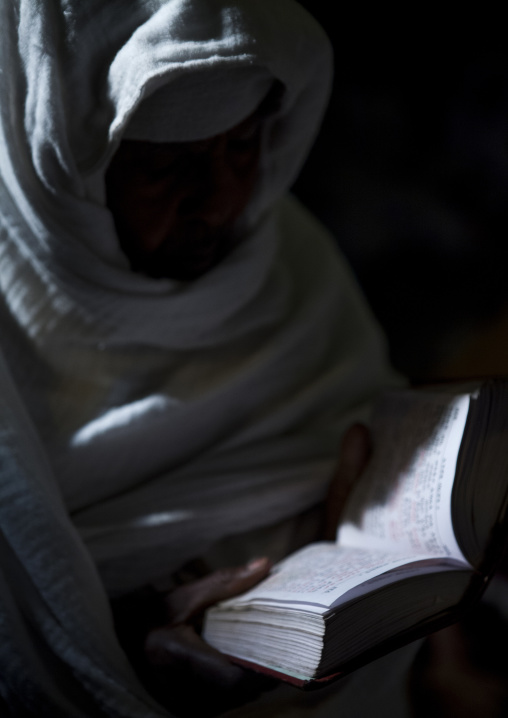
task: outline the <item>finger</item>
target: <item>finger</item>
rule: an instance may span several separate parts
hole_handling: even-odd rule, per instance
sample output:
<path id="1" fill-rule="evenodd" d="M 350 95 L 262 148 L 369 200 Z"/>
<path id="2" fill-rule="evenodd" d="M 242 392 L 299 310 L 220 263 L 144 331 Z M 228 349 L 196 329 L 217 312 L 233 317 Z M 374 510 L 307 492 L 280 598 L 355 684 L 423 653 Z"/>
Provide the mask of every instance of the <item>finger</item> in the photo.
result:
<path id="1" fill-rule="evenodd" d="M 145 642 L 145 654 L 149 663 L 154 666 L 165 666 L 169 668 L 191 674 L 195 678 L 200 677 L 226 687 L 234 685 L 243 675 L 243 670 L 229 662 L 227 658 L 213 647 L 206 643 L 201 638 L 190 625 L 181 624 L 177 626 L 167 626 L 153 630 L 148 635 Z"/>
<path id="2" fill-rule="evenodd" d="M 271 563 L 267 557 L 254 560 L 243 566 L 218 570 L 201 579 L 182 586 L 167 594 L 165 598 L 167 613 L 167 622 L 172 625 L 183 623 L 196 616 L 210 606 L 218 602 L 242 593 L 253 587 L 269 574 Z"/>
<path id="3" fill-rule="evenodd" d="M 334 540 L 339 519 L 350 491 L 355 482 L 360 476 L 366 467 L 371 451 L 370 431 L 363 424 L 354 424 L 346 432 L 342 441 L 337 468 L 331 482 L 327 499 L 327 512 L 325 524 L 325 539 Z"/>
<path id="4" fill-rule="evenodd" d="M 188 624 L 173 627 L 164 627 L 150 632 L 145 643 L 145 654 L 150 667 L 148 674 L 151 691 L 163 702 L 170 701 L 173 710 L 181 703 L 178 714 L 203 715 L 202 711 L 195 712 L 193 699 L 200 703 L 205 695 L 209 714 L 220 712 L 229 706 L 249 700 L 253 700 L 260 692 L 273 688 L 274 680 L 248 672 L 229 662 L 227 658 L 203 641 Z"/>

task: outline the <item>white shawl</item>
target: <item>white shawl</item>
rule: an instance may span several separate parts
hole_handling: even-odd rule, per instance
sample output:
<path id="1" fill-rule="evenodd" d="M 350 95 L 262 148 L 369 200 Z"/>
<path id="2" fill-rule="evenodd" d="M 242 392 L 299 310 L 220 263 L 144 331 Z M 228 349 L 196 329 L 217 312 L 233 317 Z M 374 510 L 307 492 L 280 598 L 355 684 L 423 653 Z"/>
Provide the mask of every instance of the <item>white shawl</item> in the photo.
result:
<path id="1" fill-rule="evenodd" d="M 127 591 L 170 572 L 222 539 L 293 516 L 323 499 L 342 431 L 381 387 L 392 380 L 381 337 L 349 273 L 325 231 L 292 199 L 282 197 L 302 164 L 319 124 L 330 86 L 330 50 L 323 32 L 293 0 L 126 0 L 120 4 L 99 0 L 34 3 L 34 1 L 0 2 L 0 330 L 5 361 L 0 366 L 0 491 L 1 553 L 5 556 L 0 623 L 0 666 L 17 666 L 0 685 L 0 694 L 12 705 L 23 695 L 24 707 L 41 715 L 163 715 L 137 687 L 113 634 L 105 591 Z M 113 222 L 104 200 L 104 172 L 138 104 L 163 85 L 186 88 L 198 79 L 248 77 L 253 67 L 285 86 L 281 109 L 264 123 L 260 178 L 242 222 L 243 243 L 215 269 L 192 283 L 155 279 L 132 273 L 117 241 Z M 212 135 L 222 128 L 211 96 L 205 94 L 197 134 L 207 125 Z M 70 685 L 83 694 L 75 704 Z"/>

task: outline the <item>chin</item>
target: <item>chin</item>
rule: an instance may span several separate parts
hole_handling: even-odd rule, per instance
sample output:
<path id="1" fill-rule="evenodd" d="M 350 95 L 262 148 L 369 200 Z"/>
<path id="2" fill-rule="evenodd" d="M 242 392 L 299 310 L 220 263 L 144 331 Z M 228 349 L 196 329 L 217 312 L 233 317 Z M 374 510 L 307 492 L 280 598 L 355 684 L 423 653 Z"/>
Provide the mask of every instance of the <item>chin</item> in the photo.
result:
<path id="1" fill-rule="evenodd" d="M 193 281 L 198 279 L 213 269 L 223 261 L 230 252 L 224 252 L 219 255 L 214 255 L 206 258 L 200 257 L 195 258 L 172 256 L 174 257 L 158 257 L 150 256 L 141 258 L 141 262 L 131 258 L 130 263 L 132 271 L 143 274 L 155 279 L 171 279 L 179 281 Z"/>
<path id="2" fill-rule="evenodd" d="M 220 262 L 215 262 L 204 267 L 178 266 L 165 267 L 161 265 L 145 267 L 131 268 L 138 273 L 142 273 L 151 278 L 158 279 L 170 279 L 180 281 L 193 281 L 198 279 L 213 269 Z"/>
<path id="3" fill-rule="evenodd" d="M 139 252 L 126 252 L 132 271 L 157 279 L 165 278 L 180 281 L 195 281 L 219 265 L 234 249 L 239 243 L 238 239 L 233 239 L 232 234 L 209 243 L 206 247 L 196 247 L 193 251 L 179 252 L 170 249 L 163 245 L 151 254 Z"/>

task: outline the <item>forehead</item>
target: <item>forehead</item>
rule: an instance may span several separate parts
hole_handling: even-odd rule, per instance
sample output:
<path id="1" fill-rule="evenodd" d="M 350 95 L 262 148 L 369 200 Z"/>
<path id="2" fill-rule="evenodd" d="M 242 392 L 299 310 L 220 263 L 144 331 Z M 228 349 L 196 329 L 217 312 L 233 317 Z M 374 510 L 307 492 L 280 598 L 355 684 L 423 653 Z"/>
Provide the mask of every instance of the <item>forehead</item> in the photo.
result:
<path id="1" fill-rule="evenodd" d="M 259 129 L 264 119 L 280 111 L 284 88 L 281 82 L 273 81 L 269 91 L 254 110 L 244 119 L 228 130 L 222 133 L 213 135 L 206 139 L 184 142 L 161 142 L 144 140 L 126 139 L 122 141 L 114 161 L 121 159 L 131 162 L 163 162 L 186 153 L 192 154 L 204 152 L 212 142 L 221 137 L 233 140 L 247 139 Z"/>
<path id="2" fill-rule="evenodd" d="M 127 162 L 163 162 L 185 154 L 200 154 L 207 151 L 217 140 L 223 138 L 231 141 L 246 139 L 254 135 L 261 126 L 264 115 L 260 111 L 258 107 L 253 113 L 236 125 L 225 132 L 206 139 L 187 142 L 153 142 L 141 140 L 133 140 L 127 139 L 122 141 L 115 157 L 115 161 L 121 160 Z"/>

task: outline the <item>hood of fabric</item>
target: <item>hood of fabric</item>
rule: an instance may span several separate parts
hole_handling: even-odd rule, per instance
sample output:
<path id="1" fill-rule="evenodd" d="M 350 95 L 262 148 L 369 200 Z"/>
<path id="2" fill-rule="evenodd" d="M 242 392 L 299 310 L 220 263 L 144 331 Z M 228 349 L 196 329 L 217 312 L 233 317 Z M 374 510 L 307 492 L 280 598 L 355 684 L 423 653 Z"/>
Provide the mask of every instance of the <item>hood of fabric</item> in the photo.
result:
<path id="1" fill-rule="evenodd" d="M 46 452 L 63 501 L 110 590 L 130 590 L 198 555 L 221 540 L 291 517 L 321 501 L 336 460 L 341 432 L 380 388 L 392 380 L 381 336 L 332 240 L 294 200 L 283 196 L 303 161 L 318 128 L 330 87 L 331 55 L 327 38 L 311 17 L 293 0 L 21 0 L 0 3 L 1 59 L 0 88 L 0 332 L 9 370 Z M 242 221 L 243 241 L 220 264 L 194 282 L 154 279 L 132 272 L 118 242 L 111 213 L 104 203 L 104 172 L 124 135 L 174 100 L 176 113 L 169 126 L 175 138 L 222 130 L 249 112 L 275 80 L 282 88 L 280 107 L 263 122 L 259 178 Z"/>
<path id="2" fill-rule="evenodd" d="M 268 95 L 274 82 L 272 76 L 266 69 L 253 66 L 243 66 L 189 73 L 170 83 L 165 83 L 142 101 L 131 116 L 122 135 L 124 139 L 132 139 L 153 142 L 191 142 L 206 139 L 228 131 L 253 113 Z"/>
<path id="3" fill-rule="evenodd" d="M 244 557 L 287 554 L 297 528 L 292 519 L 323 500 L 336 461 L 341 434 L 380 389 L 392 381 L 382 337 L 327 232 L 294 199 L 281 197 L 296 175 L 318 127 L 330 86 L 330 48 L 322 31 L 303 9 L 291 0 L 0 0 L 0 354 L 0 446 L 0 581 L 0 704 L 12 704 L 19 715 L 147 717 L 169 715 L 142 690 L 117 641 L 106 593 L 124 593 L 169 576 L 190 559 L 238 546 Z M 281 107 L 264 122 L 259 181 L 243 219 L 244 241 L 218 267 L 191 283 L 152 279 L 132 272 L 119 247 L 112 217 L 104 203 L 104 173 L 125 132 L 175 98 L 179 111 L 172 119 L 171 132 L 213 133 L 245 114 L 274 79 L 283 87 Z"/>
<path id="4" fill-rule="evenodd" d="M 241 311 L 261 292 L 277 293 L 282 308 L 285 293 L 283 277 L 274 282 L 275 232 L 270 227 L 271 208 L 295 178 L 316 133 L 328 96 L 331 74 L 331 50 L 323 31 L 298 4 L 289 0 L 208 0 L 125 0 L 120 4 L 98 0 L 39 3 L 23 0 L 18 15 L 13 3 L 2 4 L 2 27 L 8 27 L 0 50 L 2 67 L 10 69 L 0 75 L 0 209 L 3 228 L 1 288 L 20 324 L 40 343 L 59 336 L 88 335 L 91 342 L 107 335 L 109 343 L 135 342 L 175 347 L 203 346 L 219 340 L 226 324 L 228 336 L 245 332 Z M 237 116 L 273 78 L 284 87 L 280 110 L 264 122 L 259 180 L 242 222 L 243 242 L 232 255 L 201 279 L 188 283 L 134 274 L 120 249 L 111 214 L 105 205 L 104 173 L 130 121 L 143 101 L 155 103 L 161 88 L 195 108 L 194 83 L 217 88 L 223 76 L 222 95 L 214 101 L 213 92 L 203 94 L 196 133 L 216 133 L 228 118 L 234 124 Z M 175 139 L 181 137 L 182 104 L 175 108 Z M 250 94 L 245 92 L 246 81 L 260 87 Z"/>

